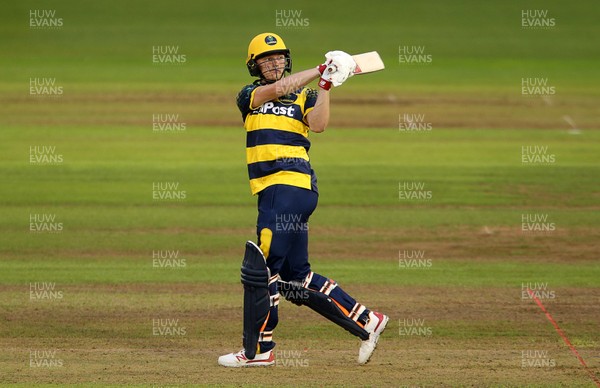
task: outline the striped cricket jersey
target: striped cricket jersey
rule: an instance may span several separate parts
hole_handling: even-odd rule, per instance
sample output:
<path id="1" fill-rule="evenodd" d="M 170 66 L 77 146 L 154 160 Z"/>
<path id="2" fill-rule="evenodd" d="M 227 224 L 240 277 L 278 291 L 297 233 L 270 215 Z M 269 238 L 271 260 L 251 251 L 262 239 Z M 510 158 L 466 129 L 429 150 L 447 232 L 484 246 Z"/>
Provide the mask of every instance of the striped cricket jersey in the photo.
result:
<path id="1" fill-rule="evenodd" d="M 309 134 L 309 127 L 306 120 L 306 116 L 314 107 L 317 96 L 316 90 L 304 87 L 278 99 L 266 102 L 252 110 L 252 104 L 255 90 L 260 85 L 257 80 L 254 84 L 245 86 L 237 96 L 237 105 L 241 112 L 246 132 L 246 153 L 251 192 L 255 195 L 271 185 L 284 184 L 303 188 L 317 192 L 316 176 L 311 167 L 308 154 L 311 144 L 308 138 Z"/>

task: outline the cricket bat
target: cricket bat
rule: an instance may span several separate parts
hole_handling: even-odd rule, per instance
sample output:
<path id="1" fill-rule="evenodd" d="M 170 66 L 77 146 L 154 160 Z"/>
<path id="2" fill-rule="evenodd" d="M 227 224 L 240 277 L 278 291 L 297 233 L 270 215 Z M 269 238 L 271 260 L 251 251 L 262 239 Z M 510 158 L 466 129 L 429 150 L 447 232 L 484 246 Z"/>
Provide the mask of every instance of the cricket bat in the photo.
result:
<path id="1" fill-rule="evenodd" d="M 377 71 L 383 70 L 385 66 L 380 56 L 376 51 L 370 52 L 354 55 L 352 57 L 357 65 L 353 73 L 355 75 L 365 74 Z M 331 73 L 337 70 L 335 65 L 331 65 L 328 69 Z"/>

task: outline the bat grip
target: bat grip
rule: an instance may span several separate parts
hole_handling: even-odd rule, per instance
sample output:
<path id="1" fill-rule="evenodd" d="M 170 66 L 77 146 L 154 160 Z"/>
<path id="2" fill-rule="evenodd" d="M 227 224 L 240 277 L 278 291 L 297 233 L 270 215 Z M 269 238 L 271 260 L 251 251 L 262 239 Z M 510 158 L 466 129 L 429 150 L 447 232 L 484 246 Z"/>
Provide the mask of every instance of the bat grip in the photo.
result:
<path id="1" fill-rule="evenodd" d="M 327 71 L 330 73 L 333 73 L 337 71 L 337 66 L 333 64 L 331 64 L 327 67 Z"/>

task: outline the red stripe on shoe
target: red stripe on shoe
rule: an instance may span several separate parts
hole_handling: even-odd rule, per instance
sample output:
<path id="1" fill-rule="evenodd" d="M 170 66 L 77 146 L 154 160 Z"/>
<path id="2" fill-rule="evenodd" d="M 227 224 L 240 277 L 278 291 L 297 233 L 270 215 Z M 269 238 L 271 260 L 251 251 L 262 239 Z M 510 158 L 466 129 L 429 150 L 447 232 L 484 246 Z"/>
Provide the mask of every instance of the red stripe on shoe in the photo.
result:
<path id="1" fill-rule="evenodd" d="M 383 317 L 383 315 L 379 313 L 375 312 L 373 313 L 378 317 L 379 321 L 376 327 L 375 326 L 374 332 L 376 332 L 378 328 L 384 320 Z"/>

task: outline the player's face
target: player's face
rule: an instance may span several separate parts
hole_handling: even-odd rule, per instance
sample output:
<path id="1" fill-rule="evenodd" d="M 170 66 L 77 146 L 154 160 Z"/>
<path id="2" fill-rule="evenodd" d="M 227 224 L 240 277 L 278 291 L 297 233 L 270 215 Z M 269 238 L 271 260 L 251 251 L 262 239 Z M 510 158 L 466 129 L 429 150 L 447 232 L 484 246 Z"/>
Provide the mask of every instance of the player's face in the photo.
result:
<path id="1" fill-rule="evenodd" d="M 269 81 L 275 81 L 279 80 L 282 76 L 285 68 L 286 63 L 286 59 L 285 55 L 281 54 L 272 54 L 259 59 L 257 62 L 259 68 L 265 79 Z"/>

